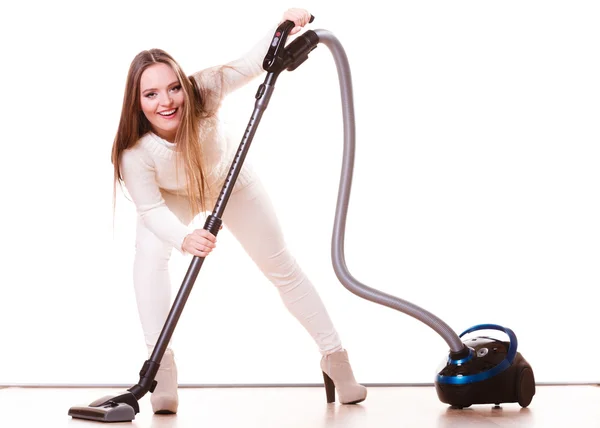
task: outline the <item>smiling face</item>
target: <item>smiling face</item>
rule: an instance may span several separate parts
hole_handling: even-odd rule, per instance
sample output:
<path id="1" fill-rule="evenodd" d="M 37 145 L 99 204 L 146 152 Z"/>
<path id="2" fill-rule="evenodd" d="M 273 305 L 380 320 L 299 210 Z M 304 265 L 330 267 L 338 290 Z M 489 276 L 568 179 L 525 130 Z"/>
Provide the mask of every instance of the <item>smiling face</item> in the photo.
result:
<path id="1" fill-rule="evenodd" d="M 182 90 L 181 85 L 175 73 L 169 65 L 162 63 L 156 63 L 145 69 L 140 78 L 140 102 L 143 113 L 148 120 L 154 133 L 167 141 L 174 142 L 178 127 L 181 121 L 181 115 L 183 114 L 184 94 Z"/>

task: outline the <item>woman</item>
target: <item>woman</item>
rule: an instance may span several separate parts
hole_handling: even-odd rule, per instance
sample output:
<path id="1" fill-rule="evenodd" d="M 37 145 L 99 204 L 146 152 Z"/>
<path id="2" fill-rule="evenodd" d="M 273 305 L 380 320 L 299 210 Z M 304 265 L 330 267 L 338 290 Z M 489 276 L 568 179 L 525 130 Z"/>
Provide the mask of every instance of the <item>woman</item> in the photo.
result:
<path id="1" fill-rule="evenodd" d="M 226 65 L 208 69 L 187 77 L 169 54 L 158 49 L 140 52 L 133 60 L 128 73 L 121 117 L 112 152 L 115 189 L 117 183 L 124 185 L 136 206 L 138 215 L 134 267 L 134 285 L 139 315 L 149 352 L 153 350 L 170 309 L 171 293 L 168 264 L 173 247 L 184 254 L 207 257 L 215 247 L 216 237 L 204 229 L 191 229 L 189 225 L 195 216 L 214 205 L 227 174 L 236 147 L 226 136 L 218 117 L 219 108 L 226 95 L 263 73 L 262 64 L 274 31 L 243 57 Z M 346 352 L 323 304 L 316 290 L 297 264 L 287 248 L 270 200 L 257 175 L 245 164 L 234 187 L 222 220 L 267 278 L 276 286 L 285 305 L 313 338 L 322 356 L 321 365 L 328 394 L 336 387 L 341 403 L 356 403 L 366 399 L 366 388 L 356 382 Z M 176 413 L 178 405 L 177 374 L 173 351 L 170 346 L 165 353 L 156 377 L 158 385 L 150 398 L 154 413 Z M 310 20 L 310 14 L 302 9 L 289 9 L 283 15 L 282 21 L 290 20 L 296 24 L 289 35 L 297 33 Z"/>

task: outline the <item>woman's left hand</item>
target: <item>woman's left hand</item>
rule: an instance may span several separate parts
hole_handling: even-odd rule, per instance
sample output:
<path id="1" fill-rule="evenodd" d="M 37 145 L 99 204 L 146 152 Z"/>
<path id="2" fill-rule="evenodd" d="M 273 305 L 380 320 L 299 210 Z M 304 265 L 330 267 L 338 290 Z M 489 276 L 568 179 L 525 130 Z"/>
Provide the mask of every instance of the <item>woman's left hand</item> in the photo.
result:
<path id="1" fill-rule="evenodd" d="M 289 36 L 298 33 L 305 25 L 309 23 L 311 15 L 307 10 L 298 8 L 290 8 L 284 12 L 281 23 L 282 23 L 288 20 L 295 22 L 295 27 L 289 32 Z"/>

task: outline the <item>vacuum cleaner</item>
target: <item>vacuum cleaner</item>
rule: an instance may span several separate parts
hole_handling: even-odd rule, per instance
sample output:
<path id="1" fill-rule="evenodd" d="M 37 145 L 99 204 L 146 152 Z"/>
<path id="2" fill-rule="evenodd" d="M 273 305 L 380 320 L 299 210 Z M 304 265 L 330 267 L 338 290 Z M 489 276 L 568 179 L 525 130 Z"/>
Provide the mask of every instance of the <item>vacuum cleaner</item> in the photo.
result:
<path id="1" fill-rule="evenodd" d="M 475 404 L 494 404 L 518 402 L 523 408 L 529 405 L 535 392 L 535 383 L 532 368 L 517 350 L 517 338 L 512 330 L 493 324 L 476 325 L 458 335 L 443 321 L 427 311 L 409 302 L 362 284 L 349 274 L 344 257 L 344 236 L 354 163 L 355 131 L 351 75 L 346 54 L 336 37 L 328 30 L 307 30 L 286 46 L 287 37 L 295 25 L 292 21 L 286 21 L 277 28 L 262 66 L 267 74 L 257 91 L 254 109 L 212 212 L 207 218 L 203 228 L 216 236 L 219 232 L 223 214 L 259 123 L 273 93 L 278 75 L 285 70 L 292 71 L 308 59 L 309 53 L 321 43 L 327 46 L 333 55 L 338 72 L 343 110 L 344 142 L 342 168 L 335 215 L 332 244 L 332 261 L 336 275 L 345 288 L 361 298 L 398 310 L 428 325 L 444 339 L 450 348 L 444 367 L 437 374 L 434 382 L 439 400 L 459 409 Z M 140 370 L 138 384 L 118 394 L 99 398 L 88 405 L 71 407 L 68 414 L 73 418 L 104 422 L 131 422 L 140 411 L 139 400 L 149 392 L 153 392 L 157 384 L 155 378 L 163 356 L 204 261 L 203 257 L 194 256 L 184 278 L 153 351 Z M 508 341 L 486 336 L 467 338 L 468 334 L 484 330 L 496 330 L 506 334 Z"/>

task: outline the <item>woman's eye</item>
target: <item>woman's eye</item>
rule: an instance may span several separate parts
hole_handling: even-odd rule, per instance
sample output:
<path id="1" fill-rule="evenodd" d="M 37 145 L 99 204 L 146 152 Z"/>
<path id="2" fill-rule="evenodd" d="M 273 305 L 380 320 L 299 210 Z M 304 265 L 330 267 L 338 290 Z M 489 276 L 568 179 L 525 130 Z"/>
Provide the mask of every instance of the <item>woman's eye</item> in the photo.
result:
<path id="1" fill-rule="evenodd" d="M 154 92 L 145 94 L 145 97 L 150 98 L 152 98 L 156 96 L 156 93 L 152 93 Z"/>
<path id="2" fill-rule="evenodd" d="M 177 92 L 181 89 L 181 85 L 177 85 L 172 88 L 171 89 L 172 92 Z"/>

